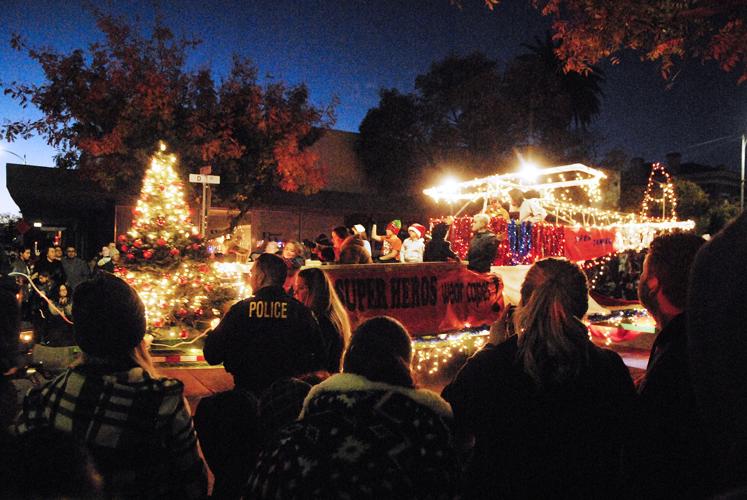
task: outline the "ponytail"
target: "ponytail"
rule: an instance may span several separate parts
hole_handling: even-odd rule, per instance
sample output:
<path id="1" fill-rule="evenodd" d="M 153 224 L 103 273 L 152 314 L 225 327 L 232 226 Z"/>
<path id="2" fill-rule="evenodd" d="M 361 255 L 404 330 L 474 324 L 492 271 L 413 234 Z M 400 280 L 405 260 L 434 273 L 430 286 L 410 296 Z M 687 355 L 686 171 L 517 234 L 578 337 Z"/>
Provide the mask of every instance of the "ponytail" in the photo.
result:
<path id="1" fill-rule="evenodd" d="M 535 264 L 528 273 L 522 288 L 522 301 L 513 318 L 515 329 L 518 333 L 518 347 L 517 358 L 527 375 L 539 386 L 549 382 L 560 382 L 578 375 L 588 359 L 588 331 L 579 318 L 586 312 L 588 305 L 586 278 L 578 267 L 565 260 L 555 259 L 546 259 Z"/>

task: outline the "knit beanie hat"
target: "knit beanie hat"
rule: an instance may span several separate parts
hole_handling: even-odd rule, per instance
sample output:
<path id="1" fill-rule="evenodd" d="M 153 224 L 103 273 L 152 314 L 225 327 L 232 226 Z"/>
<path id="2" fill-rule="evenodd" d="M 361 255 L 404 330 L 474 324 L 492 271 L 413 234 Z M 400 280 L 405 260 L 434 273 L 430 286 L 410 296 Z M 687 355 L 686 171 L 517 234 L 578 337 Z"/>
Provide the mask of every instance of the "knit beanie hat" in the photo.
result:
<path id="1" fill-rule="evenodd" d="M 82 283 L 76 287 L 73 299 L 74 339 L 84 353 L 98 357 L 119 359 L 128 357 L 132 351 L 143 339 L 146 329 L 145 309 L 142 301 L 135 290 L 119 278 L 108 273 L 101 273 L 93 279 Z"/>
<path id="2" fill-rule="evenodd" d="M 413 223 L 408 229 L 408 231 L 413 231 L 417 234 L 418 238 L 423 238 L 426 232 L 426 228 L 422 225 L 417 223 Z"/>
<path id="3" fill-rule="evenodd" d="M 401 222 L 399 219 L 395 219 L 390 222 L 386 227 L 387 232 L 388 231 L 392 231 L 396 236 L 398 234 L 402 226 Z"/>

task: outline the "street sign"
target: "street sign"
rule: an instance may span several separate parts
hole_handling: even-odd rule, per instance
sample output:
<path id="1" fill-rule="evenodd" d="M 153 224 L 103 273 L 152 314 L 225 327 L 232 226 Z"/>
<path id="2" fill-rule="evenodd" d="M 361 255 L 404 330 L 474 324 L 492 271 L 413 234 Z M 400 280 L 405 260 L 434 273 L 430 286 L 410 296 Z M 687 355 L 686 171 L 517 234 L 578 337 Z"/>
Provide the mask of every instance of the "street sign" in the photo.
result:
<path id="1" fill-rule="evenodd" d="M 190 174 L 189 177 L 189 182 L 193 183 L 216 184 L 220 184 L 220 176 L 212 175 Z"/>

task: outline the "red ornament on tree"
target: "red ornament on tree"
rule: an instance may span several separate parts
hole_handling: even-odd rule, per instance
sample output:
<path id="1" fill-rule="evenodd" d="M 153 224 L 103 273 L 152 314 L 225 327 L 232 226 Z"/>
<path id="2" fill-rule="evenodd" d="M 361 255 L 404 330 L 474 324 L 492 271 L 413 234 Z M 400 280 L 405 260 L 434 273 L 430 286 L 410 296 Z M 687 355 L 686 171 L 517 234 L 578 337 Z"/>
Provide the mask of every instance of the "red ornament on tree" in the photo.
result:
<path id="1" fill-rule="evenodd" d="M 124 234 L 122 234 L 118 236 L 118 241 L 123 243 L 127 241 L 127 236 Z"/>
<path id="2" fill-rule="evenodd" d="M 127 252 L 128 250 L 128 249 L 127 245 L 122 245 L 120 248 L 121 251 L 123 252 Z"/>
<path id="3" fill-rule="evenodd" d="M 175 256 L 179 255 L 180 253 L 179 249 L 175 248 L 172 248 L 169 252 L 170 255 Z"/>
<path id="4" fill-rule="evenodd" d="M 153 252 L 150 250 L 145 250 L 143 253 L 143 257 L 146 259 L 150 259 L 153 255 Z"/>
<path id="5" fill-rule="evenodd" d="M 183 339 L 187 338 L 189 334 L 187 330 L 186 329 L 182 329 L 179 334 L 179 338 Z"/>
<path id="6" fill-rule="evenodd" d="M 141 239 L 137 239 L 133 242 L 133 246 L 137 248 L 140 248 L 142 245 L 142 241 Z"/>
<path id="7" fill-rule="evenodd" d="M 158 238 L 156 242 L 158 246 L 163 246 L 167 245 L 167 241 L 166 240 L 162 238 Z"/>
<path id="8" fill-rule="evenodd" d="M 128 253 L 126 256 L 128 260 L 133 260 L 135 257 L 135 255 L 131 253 Z"/>
<path id="9" fill-rule="evenodd" d="M 192 250 L 196 251 L 200 249 L 200 245 L 196 243 L 195 243 L 191 245 Z"/>

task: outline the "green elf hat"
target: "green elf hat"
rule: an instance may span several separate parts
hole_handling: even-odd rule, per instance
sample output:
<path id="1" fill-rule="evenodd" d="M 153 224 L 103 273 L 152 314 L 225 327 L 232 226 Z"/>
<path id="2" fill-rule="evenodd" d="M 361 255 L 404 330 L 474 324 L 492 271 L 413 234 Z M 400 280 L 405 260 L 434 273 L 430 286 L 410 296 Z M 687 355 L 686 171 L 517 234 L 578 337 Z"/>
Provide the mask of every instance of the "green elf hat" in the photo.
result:
<path id="1" fill-rule="evenodd" d="M 402 226 L 401 222 L 399 219 L 395 219 L 390 222 L 386 227 L 387 232 L 388 231 L 392 231 L 396 236 L 398 234 Z"/>

